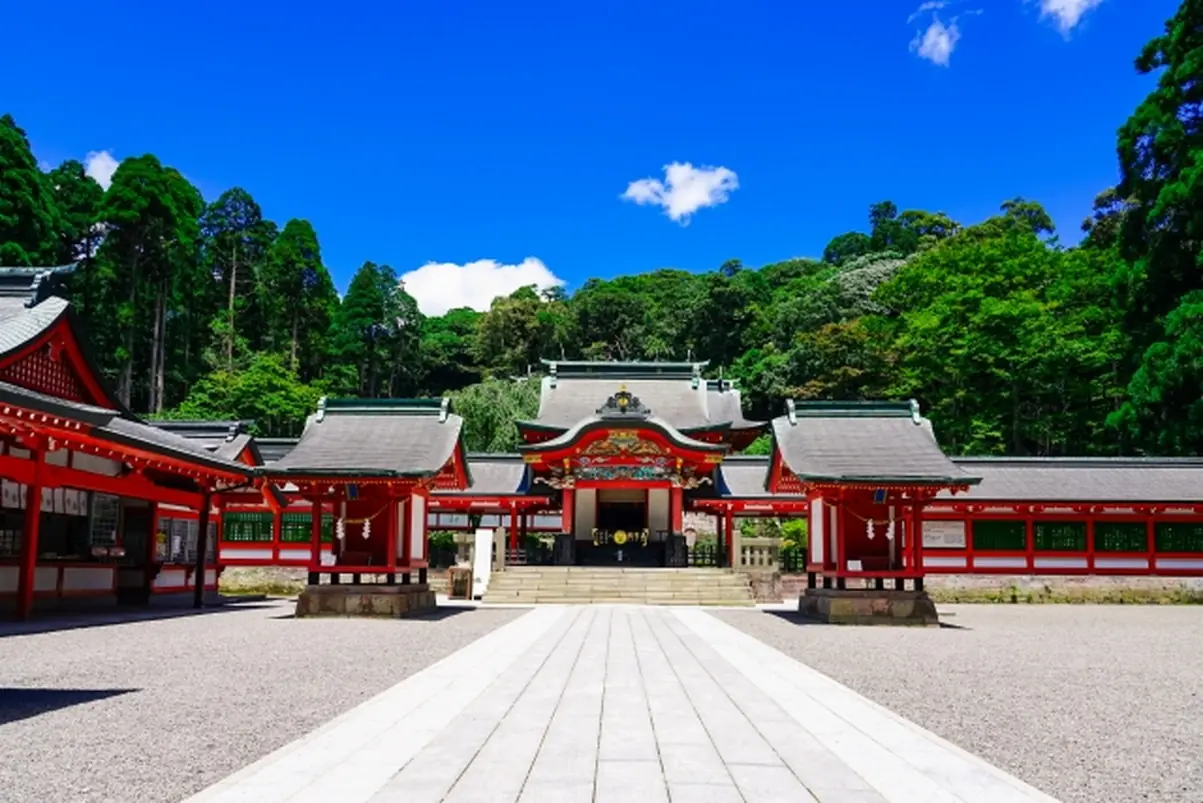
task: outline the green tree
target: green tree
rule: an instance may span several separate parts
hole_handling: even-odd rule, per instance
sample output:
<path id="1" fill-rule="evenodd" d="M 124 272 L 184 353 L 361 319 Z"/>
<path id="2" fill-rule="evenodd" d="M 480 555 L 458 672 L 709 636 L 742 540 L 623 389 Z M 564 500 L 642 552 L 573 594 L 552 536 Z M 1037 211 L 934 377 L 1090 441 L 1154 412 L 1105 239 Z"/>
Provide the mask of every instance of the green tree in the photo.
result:
<path id="1" fill-rule="evenodd" d="M 469 386 L 451 395 L 455 411 L 464 418 L 464 437 L 467 450 L 475 452 L 513 452 L 520 443 L 515 421 L 534 418 L 539 411 L 540 383 L 536 380 L 509 380 L 487 379 L 481 383 Z"/>
<path id="2" fill-rule="evenodd" d="M 337 294 L 330 276 L 322 261 L 317 236 L 311 224 L 304 220 L 294 219 L 288 221 L 272 245 L 264 265 L 260 287 L 261 301 L 267 321 L 267 340 L 271 347 L 287 355 L 288 363 L 305 382 L 319 376 L 333 312 L 338 302 Z"/>
<path id="3" fill-rule="evenodd" d="M 306 419 L 315 409 L 322 392 L 318 387 L 301 382 L 282 355 L 262 353 L 254 356 L 245 369 L 233 371 L 218 369 L 195 383 L 186 399 L 165 417 L 183 419 L 212 420 L 254 420 L 256 434 L 267 437 L 296 437 L 301 433 Z"/>
<path id="4" fill-rule="evenodd" d="M 0 265 L 15 266 L 37 266 L 50 265 L 55 261 L 59 247 L 58 237 L 59 215 L 49 183 L 38 168 L 25 133 L 9 114 L 0 117 Z"/>
<path id="5" fill-rule="evenodd" d="M 215 317 L 211 328 L 216 338 L 216 358 L 221 360 L 227 370 L 233 370 L 236 352 L 250 348 L 262 348 L 264 337 L 264 322 L 258 290 L 259 277 L 276 234 L 276 225 L 263 219 L 260 207 L 249 193 L 240 188 L 233 188 L 222 193 L 214 203 L 208 205 L 200 222 L 206 264 L 211 275 L 220 283 L 225 313 Z"/>

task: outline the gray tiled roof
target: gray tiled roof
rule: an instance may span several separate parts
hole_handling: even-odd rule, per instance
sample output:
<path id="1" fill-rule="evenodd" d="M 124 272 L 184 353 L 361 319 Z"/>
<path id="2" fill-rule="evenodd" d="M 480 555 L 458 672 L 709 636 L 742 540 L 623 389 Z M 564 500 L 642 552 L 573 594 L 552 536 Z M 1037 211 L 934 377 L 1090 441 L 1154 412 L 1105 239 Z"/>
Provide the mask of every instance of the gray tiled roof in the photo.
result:
<path id="1" fill-rule="evenodd" d="M 454 454 L 460 442 L 463 420 L 449 412 L 447 400 L 386 400 L 340 399 L 324 401 L 317 414 L 311 416 L 297 445 L 269 467 L 272 471 L 296 474 L 357 474 L 392 476 L 427 476 L 437 474 Z"/>
<path id="2" fill-rule="evenodd" d="M 745 418 L 742 411 L 741 395 L 739 390 L 729 386 L 717 387 L 711 382 L 707 392 L 707 400 L 708 418 L 711 422 L 718 423 L 729 422 L 732 429 L 740 429 L 761 428 L 765 426 L 765 422 L 751 421 Z"/>
<path id="3" fill-rule="evenodd" d="M 69 306 L 67 301 L 58 297 L 51 297 L 31 308 L 25 306 L 25 298 L 6 296 L 0 298 L 0 357 L 16 351 L 38 337 L 57 322 L 66 312 Z"/>
<path id="4" fill-rule="evenodd" d="M 127 412 L 68 401 L 0 381 L 0 402 L 5 402 L 25 408 L 86 423 L 91 427 L 90 432 L 98 437 L 158 454 L 180 458 L 209 467 L 245 474 L 249 473 L 248 467 L 213 454 L 203 447 L 179 436 L 143 422 Z"/>
<path id="5" fill-rule="evenodd" d="M 296 446 L 299 440 L 298 438 L 256 438 L 256 443 L 265 464 L 275 463 L 291 452 Z"/>
<path id="6" fill-rule="evenodd" d="M 1203 503 L 1203 458 L 954 458 L 954 462 L 969 473 L 982 477 L 982 483 L 966 492 L 953 495 L 943 492 L 940 497 L 961 500 L 1010 500 L 1076 502 L 1083 501 L 1106 502 L 1180 502 Z"/>
<path id="7" fill-rule="evenodd" d="M 705 384 L 700 382 L 696 389 L 690 379 L 655 379 L 581 378 L 543 377 L 539 413 L 534 422 L 541 426 L 567 429 L 592 416 L 623 386 L 657 417 L 670 422 L 678 429 L 692 429 L 708 427 L 714 423 L 707 417 Z"/>
<path id="8" fill-rule="evenodd" d="M 718 487 L 725 490 L 724 495 L 739 498 L 774 497 L 765 489 L 770 465 L 769 457 L 747 456 L 733 456 L 725 459 L 718 469 Z"/>
<path id="9" fill-rule="evenodd" d="M 788 468 L 802 480 L 846 482 L 902 482 L 934 485 L 976 483 L 977 478 L 958 467 L 940 450 L 928 420 L 919 416 L 916 404 L 889 402 L 803 402 L 787 404 L 787 415 L 772 420 L 774 438 Z"/>
<path id="10" fill-rule="evenodd" d="M 472 480 L 471 486 L 463 491 L 440 491 L 435 493 L 441 495 L 517 495 L 521 493 L 526 471 L 526 467 L 520 455 L 497 454 L 474 454 L 468 456 L 468 464 Z"/>

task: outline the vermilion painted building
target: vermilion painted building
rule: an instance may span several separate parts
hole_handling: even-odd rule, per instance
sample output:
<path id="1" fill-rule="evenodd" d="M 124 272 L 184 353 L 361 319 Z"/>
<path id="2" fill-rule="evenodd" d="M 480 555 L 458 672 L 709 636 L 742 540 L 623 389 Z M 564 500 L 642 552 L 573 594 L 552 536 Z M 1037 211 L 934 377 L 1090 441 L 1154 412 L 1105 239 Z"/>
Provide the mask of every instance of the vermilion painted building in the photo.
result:
<path id="1" fill-rule="evenodd" d="M 136 599 L 213 587 L 224 564 L 306 566 L 314 588 L 355 590 L 345 599 L 386 601 L 392 613 L 432 603 L 425 584 L 431 529 L 507 528 L 506 562 L 614 566 L 738 565 L 729 537 L 741 516 L 802 516 L 809 520 L 809 544 L 800 570 L 809 576 L 803 606 L 823 617 L 857 622 L 892 606 L 927 617 L 923 578 L 935 572 L 1203 575 L 1203 461 L 1196 459 L 1026 459 L 948 458 L 930 424 L 912 402 L 793 402 L 771 423 L 746 420 L 733 383 L 704 378 L 706 364 L 546 362 L 537 417 L 516 423 L 523 443 L 515 455 L 466 455 L 462 440 L 463 423 L 446 400 L 323 400 L 298 441 L 252 438 L 244 422 L 170 422 L 151 425 L 125 410 L 108 391 L 87 354 L 86 339 L 56 285 L 64 270 L 0 269 L 0 479 L 0 599 L 26 615 L 36 601 L 60 602 L 79 595 Z M 683 526 L 686 511 L 713 515 L 716 543 L 695 543 Z M 771 435 L 771 454 L 761 458 L 736 454 L 763 433 Z"/>

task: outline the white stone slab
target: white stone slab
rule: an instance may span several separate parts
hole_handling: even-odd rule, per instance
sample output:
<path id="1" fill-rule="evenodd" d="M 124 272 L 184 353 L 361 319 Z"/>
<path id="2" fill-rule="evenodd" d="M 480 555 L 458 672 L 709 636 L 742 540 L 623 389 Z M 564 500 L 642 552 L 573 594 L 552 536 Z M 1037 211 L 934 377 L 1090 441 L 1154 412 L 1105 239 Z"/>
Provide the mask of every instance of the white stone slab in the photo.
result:
<path id="1" fill-rule="evenodd" d="M 673 615 L 709 647 L 789 713 L 827 749 L 860 776 L 887 801 L 923 803 L 953 803 L 985 801 L 1024 803 L 1055 803 L 1055 799 L 806 666 L 698 609 L 679 609 Z"/>
<path id="2" fill-rule="evenodd" d="M 233 803 L 249 799 L 260 803 L 299 803 L 306 801 L 357 803 L 365 802 L 472 702 L 566 614 L 562 607 L 543 607 L 534 610 L 439 661 L 307 735 L 287 745 L 189 799 L 188 803 Z"/>

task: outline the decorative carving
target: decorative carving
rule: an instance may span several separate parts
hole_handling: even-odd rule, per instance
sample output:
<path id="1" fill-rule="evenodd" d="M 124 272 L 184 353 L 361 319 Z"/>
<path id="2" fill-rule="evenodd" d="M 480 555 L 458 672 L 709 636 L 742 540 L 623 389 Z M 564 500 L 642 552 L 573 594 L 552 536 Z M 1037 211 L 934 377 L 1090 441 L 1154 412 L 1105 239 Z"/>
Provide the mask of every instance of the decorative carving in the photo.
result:
<path id="1" fill-rule="evenodd" d="M 588 456 L 612 456 L 627 455 L 642 456 L 667 454 L 667 450 L 655 441 L 640 437 L 638 430 L 611 430 L 605 438 L 592 442 L 583 450 L 582 454 Z"/>
<path id="2" fill-rule="evenodd" d="M 539 476 L 534 479 L 534 483 L 540 483 L 545 484 L 554 489 L 570 489 L 575 487 L 575 479 L 573 475 L 556 475 L 545 477 Z"/>
<path id="3" fill-rule="evenodd" d="M 597 409 L 597 414 L 604 418 L 634 418 L 647 419 L 651 414 L 651 410 L 645 407 L 639 398 L 627 391 L 626 386 L 622 385 L 617 393 L 610 397 L 603 406 Z"/>

